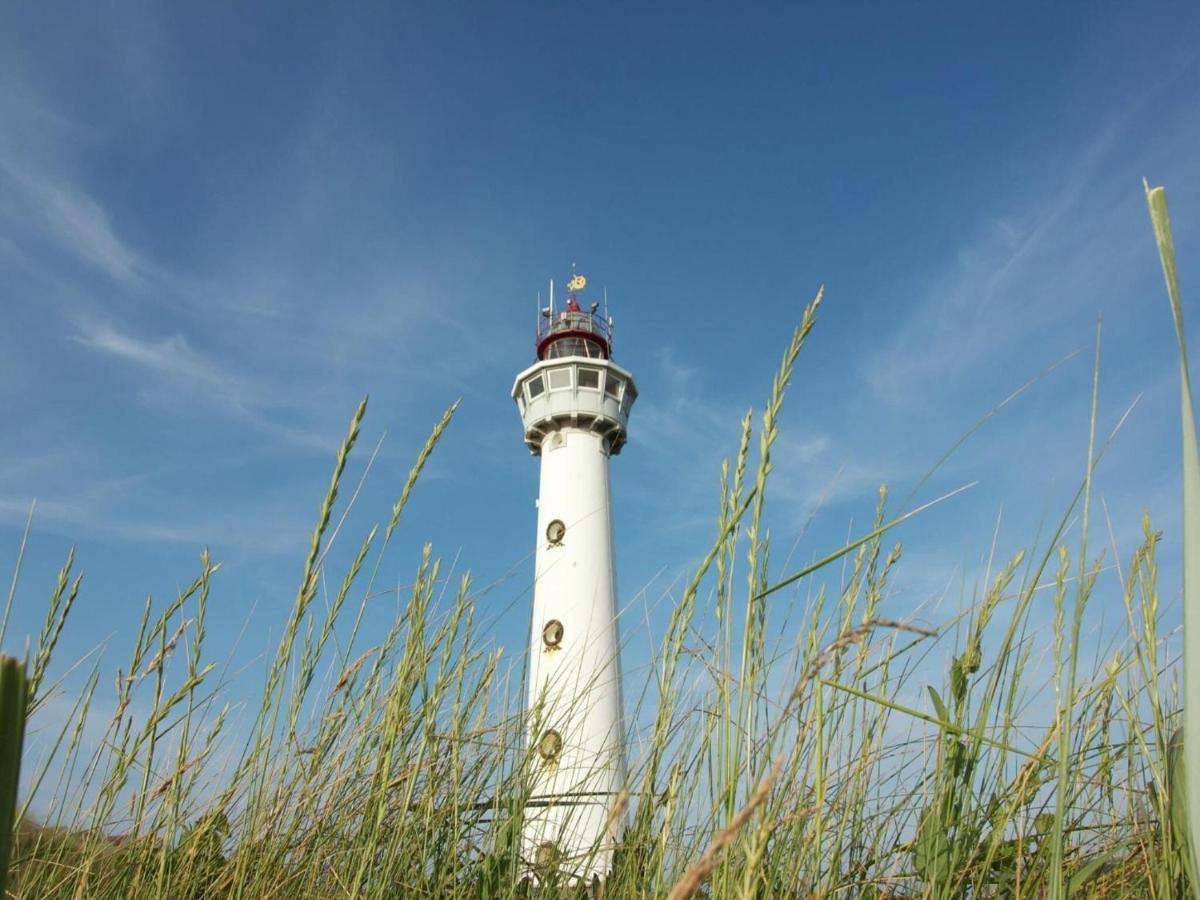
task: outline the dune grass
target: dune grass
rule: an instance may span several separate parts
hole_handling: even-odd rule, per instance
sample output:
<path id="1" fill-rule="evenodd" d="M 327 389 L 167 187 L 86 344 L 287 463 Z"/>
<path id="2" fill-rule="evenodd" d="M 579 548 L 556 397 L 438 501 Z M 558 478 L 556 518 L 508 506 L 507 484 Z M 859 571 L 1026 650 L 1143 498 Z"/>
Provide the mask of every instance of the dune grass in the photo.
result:
<path id="1" fill-rule="evenodd" d="M 1148 207 L 1161 262 L 1177 340 L 1180 363 L 1183 494 L 1184 667 L 1185 697 L 1194 699 L 1200 696 L 1200 453 L 1198 449 L 1182 310 L 1173 238 L 1165 190 L 1162 186 L 1153 188 L 1144 180 Z M 1200 780 L 1185 778 L 1182 746 L 1193 748 L 1189 756 L 1194 760 L 1200 743 L 1200 712 L 1194 703 L 1185 708 L 1184 722 L 1170 762 L 1176 831 L 1191 848 L 1185 855 L 1195 898 L 1200 899 L 1197 852 L 1200 848 Z"/>
<path id="2" fill-rule="evenodd" d="M 327 571 L 332 542 L 349 540 L 334 523 L 367 402 L 356 411 L 335 461 L 280 642 L 266 662 L 262 695 L 248 722 L 233 727 L 226 679 L 205 634 L 211 593 L 220 589 L 219 566 L 204 553 L 195 576 L 177 596 L 142 609 L 131 654 L 111 677 L 95 660 L 57 733 L 41 735 L 47 752 L 25 762 L 30 786 L 14 836 L 9 891 L 15 897 L 366 897 L 370 898 L 683 897 L 1097 897 L 1176 898 L 1188 891 L 1186 835 L 1169 760 L 1179 754 L 1178 674 L 1164 648 L 1157 577 L 1158 535 L 1146 520 L 1141 545 L 1119 566 L 1124 625 L 1097 665 L 1088 666 L 1080 624 L 1097 591 L 1102 558 L 1068 541 L 1072 521 L 1088 515 L 1092 472 L 1112 436 L 1090 440 L 1076 495 L 1050 531 L 1007 560 L 995 560 L 962 614 L 935 622 L 895 621 L 880 612 L 904 562 L 892 529 L 920 511 L 891 511 L 882 488 L 874 521 L 859 538 L 794 571 L 773 569 L 764 517 L 779 415 L 802 346 L 817 322 L 819 294 L 789 342 L 762 415 L 744 417 L 738 449 L 721 470 L 713 539 L 683 589 L 670 595 L 670 619 L 644 680 L 625 684 L 633 721 L 628 790 L 613 800 L 612 817 L 624 827 L 610 878 L 601 886 L 572 884 L 569 860 L 522 860 L 520 834 L 536 757 L 524 747 L 519 658 L 508 662 L 484 639 L 471 577 L 447 578 L 428 545 L 421 550 L 401 612 L 386 635 L 363 633 L 363 614 L 396 527 L 426 460 L 455 413 L 452 406 L 433 428 L 384 527 L 366 532 L 343 572 Z M 45 625 L 30 647 L 30 715 L 57 689 L 55 649 L 82 587 L 69 556 L 52 589 Z M 103 690 L 116 702 L 99 741 L 86 736 Z M 1056 626 L 1043 660 L 1047 618 Z"/>
<path id="3" fill-rule="evenodd" d="M 28 696 L 24 665 L 11 657 L 0 655 L 0 896 L 4 895 L 7 886 L 10 851 L 18 800 L 20 763 L 22 754 Z"/>

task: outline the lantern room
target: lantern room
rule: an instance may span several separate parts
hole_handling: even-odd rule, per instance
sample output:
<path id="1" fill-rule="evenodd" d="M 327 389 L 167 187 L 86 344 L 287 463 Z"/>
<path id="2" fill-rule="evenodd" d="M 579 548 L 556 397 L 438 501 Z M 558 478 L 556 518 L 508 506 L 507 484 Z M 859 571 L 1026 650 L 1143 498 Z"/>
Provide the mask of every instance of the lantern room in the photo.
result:
<path id="1" fill-rule="evenodd" d="M 568 283 L 568 300 L 564 309 L 556 310 L 551 296 L 551 306 L 541 310 L 537 336 L 537 358 L 541 360 L 569 357 L 585 357 L 599 359 L 611 359 L 612 320 L 599 314 L 599 302 L 591 302 L 586 310 L 580 304 L 578 296 L 586 285 L 586 277 L 576 273 Z"/>
<path id="2" fill-rule="evenodd" d="M 560 312 L 552 319 L 543 315 L 538 331 L 537 356 L 539 360 L 577 356 L 608 360 L 611 355 L 611 324 L 592 311 L 573 311 L 569 308 Z"/>

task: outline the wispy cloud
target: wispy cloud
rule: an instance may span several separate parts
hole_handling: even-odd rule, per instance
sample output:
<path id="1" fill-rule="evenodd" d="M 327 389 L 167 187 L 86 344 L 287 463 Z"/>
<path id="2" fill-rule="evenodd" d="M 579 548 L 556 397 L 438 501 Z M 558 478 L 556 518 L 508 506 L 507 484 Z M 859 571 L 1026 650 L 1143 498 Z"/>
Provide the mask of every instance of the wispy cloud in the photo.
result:
<path id="1" fill-rule="evenodd" d="M 91 196 L 65 179 L 55 177 L 30 165 L 17 163 L 13 158 L 0 157 L 0 173 L 9 190 L 0 192 L 0 205 L 11 228 L 28 231 L 32 224 L 38 236 L 53 243 L 57 250 L 82 262 L 124 285 L 133 285 L 142 281 L 149 269 L 147 263 L 119 234 L 106 210 Z"/>
<path id="2" fill-rule="evenodd" d="M 203 502 L 182 509 L 178 501 L 153 503 L 138 500 L 147 489 L 149 478 L 138 476 L 65 484 L 59 494 L 34 498 L 0 489 L 0 521 L 19 528 L 33 507 L 35 528 L 81 538 L 122 543 L 172 544 L 197 548 L 208 544 L 245 557 L 249 555 L 272 555 L 300 551 L 307 528 L 306 508 L 285 498 L 232 502 L 225 506 Z"/>
<path id="3" fill-rule="evenodd" d="M 158 339 L 137 338 L 106 323 L 79 320 L 72 341 L 137 368 L 148 376 L 142 395 L 149 398 L 164 392 L 173 399 L 183 396 L 193 406 L 202 406 L 227 418 L 253 427 L 300 448 L 325 451 L 333 445 L 329 435 L 294 425 L 294 410 L 284 386 L 265 376 L 243 371 L 213 356 L 196 350 L 183 334 L 177 333 Z M 287 422 L 274 414 L 276 407 L 293 410 L 293 415 Z"/>
<path id="4" fill-rule="evenodd" d="M 177 334 L 158 341 L 143 341 L 118 331 L 108 324 L 81 324 L 79 333 L 72 338 L 79 343 L 142 367 L 157 375 L 173 377 L 206 385 L 228 385 L 233 382 L 217 363 L 198 354 L 183 335 Z"/>
<path id="5" fill-rule="evenodd" d="M 28 513 L 31 507 L 35 509 L 35 519 L 39 528 L 68 526 L 71 532 L 76 535 L 101 536 L 106 539 L 127 542 L 184 542 L 199 545 L 212 538 L 212 533 L 206 535 L 197 530 L 174 527 L 156 522 L 130 520 L 119 514 L 105 510 L 91 502 L 78 499 L 65 499 L 29 500 L 22 498 L 0 496 L 0 517 L 15 522 Z"/>
<path id="6" fill-rule="evenodd" d="M 872 455 L 867 451 L 856 451 L 830 435 L 801 433 L 790 436 L 781 435 L 772 451 L 772 460 L 774 469 L 772 490 L 777 502 L 790 508 L 789 525 L 797 526 L 813 515 L 847 500 L 873 500 L 881 484 L 892 482 L 910 474 L 898 469 L 895 461 Z"/>
<path id="7" fill-rule="evenodd" d="M 1140 272 L 1137 262 L 1144 257 L 1141 190 L 1131 156 L 1138 153 L 1133 136 L 1137 115 L 1129 113 L 1101 128 L 1090 141 L 1062 163 L 1046 170 L 1065 173 L 1061 181 L 1030 184 L 1024 196 L 996 196 L 991 214 L 981 217 L 975 228 L 943 257 L 947 261 L 914 283 L 924 284 L 890 338 L 861 359 L 859 368 L 876 397 L 898 411 L 937 402 L 947 394 L 977 384 L 976 377 L 1010 361 L 1040 367 L 1074 347 L 1044 345 L 1046 336 L 1062 337 L 1064 325 L 1080 327 L 1080 344 L 1088 343 L 1083 321 L 1130 289 Z M 1196 122 L 1178 122 L 1177 135 L 1195 132 Z"/>

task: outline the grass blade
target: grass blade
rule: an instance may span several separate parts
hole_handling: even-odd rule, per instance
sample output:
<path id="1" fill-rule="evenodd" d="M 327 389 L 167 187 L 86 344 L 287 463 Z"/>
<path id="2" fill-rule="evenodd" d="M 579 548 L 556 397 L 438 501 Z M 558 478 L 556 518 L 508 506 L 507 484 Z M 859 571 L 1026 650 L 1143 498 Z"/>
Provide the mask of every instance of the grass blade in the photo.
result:
<path id="1" fill-rule="evenodd" d="M 1198 451 L 1183 321 L 1174 247 L 1165 189 L 1145 184 L 1148 207 L 1162 266 L 1177 338 L 1180 361 L 1183 490 L 1184 680 L 1184 740 L 1185 756 L 1194 760 L 1200 745 L 1200 455 Z M 1200 833 L 1200 779 L 1194 777 L 1186 781 L 1187 817 L 1193 866 L 1196 862 L 1195 850 Z M 1193 895 L 1200 899 L 1200 884 L 1192 883 Z M 1194 774 L 1200 767 L 1191 765 Z"/>
<path id="2" fill-rule="evenodd" d="M 17 806 L 20 762 L 23 742 L 28 691 L 24 665 L 12 657 L 0 656 L 0 897 L 5 896 L 10 852 Z"/>

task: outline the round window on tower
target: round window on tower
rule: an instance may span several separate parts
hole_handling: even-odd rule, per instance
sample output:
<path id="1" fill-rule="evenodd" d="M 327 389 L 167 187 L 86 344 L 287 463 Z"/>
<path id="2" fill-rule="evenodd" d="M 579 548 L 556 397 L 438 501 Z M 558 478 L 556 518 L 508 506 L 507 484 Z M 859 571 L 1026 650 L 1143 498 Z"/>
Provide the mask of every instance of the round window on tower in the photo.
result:
<path id="1" fill-rule="evenodd" d="M 547 841 L 538 845 L 535 854 L 535 867 L 544 872 L 549 872 L 558 868 L 560 857 L 560 853 L 557 844 L 552 841 Z"/>
<path id="2" fill-rule="evenodd" d="M 543 629 L 542 635 L 545 648 L 549 650 L 559 649 L 562 641 L 564 630 L 562 623 L 556 619 L 552 619 L 546 623 Z"/>
<path id="3" fill-rule="evenodd" d="M 566 528 L 564 523 L 559 519 L 554 519 L 548 525 L 546 531 L 546 537 L 550 544 L 555 545 L 561 544 L 565 535 Z"/>
<path id="4" fill-rule="evenodd" d="M 538 754 L 546 761 L 553 761 L 557 759 L 562 749 L 562 739 L 559 733 L 553 729 L 548 729 L 543 734 L 539 740 L 537 746 Z"/>

